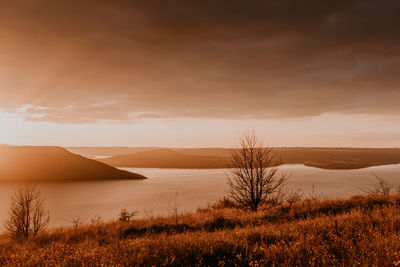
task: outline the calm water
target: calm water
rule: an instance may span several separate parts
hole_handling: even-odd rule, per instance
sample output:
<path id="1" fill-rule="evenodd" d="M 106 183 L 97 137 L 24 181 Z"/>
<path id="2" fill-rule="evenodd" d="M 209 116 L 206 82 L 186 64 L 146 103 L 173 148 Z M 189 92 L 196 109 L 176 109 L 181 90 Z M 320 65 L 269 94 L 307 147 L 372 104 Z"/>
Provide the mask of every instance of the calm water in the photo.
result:
<path id="1" fill-rule="evenodd" d="M 124 169 L 142 174 L 150 178 L 146 180 L 130 181 L 85 182 L 69 183 L 54 183 L 40 184 L 39 187 L 46 200 L 47 207 L 50 211 L 50 220 L 51 226 L 71 225 L 71 218 L 78 216 L 86 223 L 96 216 L 101 216 L 105 221 L 117 218 L 121 207 L 139 211 L 138 216 L 163 215 L 170 213 L 175 204 L 175 198 L 177 194 L 177 205 L 180 212 L 193 211 L 200 207 L 204 207 L 208 203 L 213 202 L 226 195 L 226 174 L 228 170 L 221 169 L 205 170 L 159 169 L 140 169 L 124 168 Z M 300 189 L 309 194 L 314 184 L 314 190 L 326 197 L 340 197 L 361 193 L 361 189 L 366 187 L 375 181 L 371 174 L 373 172 L 383 177 L 390 183 L 396 186 L 400 184 L 400 165 L 391 165 L 355 170 L 326 170 L 308 167 L 301 165 L 287 165 L 282 168 L 292 176 L 288 187 Z M 6 217 L 10 198 L 13 191 L 19 186 L 16 184 L 2 183 L 0 187 L 0 222 Z"/>

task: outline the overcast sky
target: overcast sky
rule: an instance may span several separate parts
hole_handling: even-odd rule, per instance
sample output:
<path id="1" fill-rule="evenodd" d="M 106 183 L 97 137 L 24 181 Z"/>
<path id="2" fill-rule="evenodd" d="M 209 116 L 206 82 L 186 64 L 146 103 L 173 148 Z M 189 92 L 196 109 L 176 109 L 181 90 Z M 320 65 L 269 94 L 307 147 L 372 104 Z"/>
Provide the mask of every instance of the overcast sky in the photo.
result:
<path id="1" fill-rule="evenodd" d="M 339 146 L 400 147 L 400 5 L 400 1 L 347 0 L 343 1 L 235 0 L 182 0 L 178 1 L 128 0 L 34 0 L 0 1 L 0 143 L 47 145 L 220 146 L 234 146 L 239 135 L 253 129 L 269 144 L 279 146 Z"/>

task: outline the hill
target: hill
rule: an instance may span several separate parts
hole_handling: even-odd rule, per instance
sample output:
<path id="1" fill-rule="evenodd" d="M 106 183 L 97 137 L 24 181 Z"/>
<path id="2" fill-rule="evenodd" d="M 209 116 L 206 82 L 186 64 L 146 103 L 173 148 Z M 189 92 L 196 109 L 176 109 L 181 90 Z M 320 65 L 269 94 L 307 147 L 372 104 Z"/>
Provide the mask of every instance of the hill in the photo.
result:
<path id="1" fill-rule="evenodd" d="M 92 147 L 88 146 L 90 147 L 67 147 L 66 149 L 71 152 L 77 154 L 87 157 L 92 158 L 100 157 L 104 156 L 108 156 L 124 154 L 130 154 L 149 150 L 156 149 L 158 148 L 154 147 L 102 147 Z"/>
<path id="2" fill-rule="evenodd" d="M 283 164 L 303 164 L 307 166 L 329 169 L 353 169 L 369 167 L 390 164 L 396 164 L 400 163 L 400 149 L 396 148 L 305 148 L 300 147 L 296 148 L 274 148 L 276 155 L 282 159 Z M 138 167 L 161 168 L 228 168 L 230 160 L 231 149 L 219 148 L 177 148 L 173 149 L 151 149 L 130 154 L 118 155 L 103 159 L 101 161 L 110 165 L 120 167 Z"/>
<path id="3" fill-rule="evenodd" d="M 400 262 L 400 214 L 398 208 L 400 204 L 400 195 L 386 196 L 358 196 L 347 199 L 326 200 L 308 199 L 296 203 L 267 208 L 254 212 L 234 208 L 226 201 L 222 201 L 208 208 L 202 209 L 195 213 L 189 213 L 166 217 L 154 217 L 105 223 L 94 223 L 84 226 L 48 230 L 37 237 L 24 242 L 14 242 L 3 236 L 0 243 L 0 263 L 5 266 L 359 266 L 399 266 Z"/>
<path id="4" fill-rule="evenodd" d="M 222 166 L 226 166 L 229 162 L 229 158 L 224 157 L 212 156 L 190 155 L 185 154 L 169 149 L 154 149 L 152 150 L 144 151 L 126 155 L 117 155 L 105 159 L 101 159 L 102 162 L 109 164 L 113 166 L 122 167 L 163 168 L 219 168 Z"/>
<path id="5" fill-rule="evenodd" d="M 396 148 L 278 148 L 275 150 L 285 163 L 290 164 L 303 164 L 307 166 L 330 169 L 355 169 L 375 166 L 400 163 L 400 149 Z"/>
<path id="6" fill-rule="evenodd" d="M 88 180 L 103 180 L 126 179 L 146 179 L 141 175 L 117 169 L 100 162 L 86 158 L 82 156 L 74 154 L 61 147 L 8 146 L 6 147 L 0 147 L 0 181 L 65 181 Z"/>

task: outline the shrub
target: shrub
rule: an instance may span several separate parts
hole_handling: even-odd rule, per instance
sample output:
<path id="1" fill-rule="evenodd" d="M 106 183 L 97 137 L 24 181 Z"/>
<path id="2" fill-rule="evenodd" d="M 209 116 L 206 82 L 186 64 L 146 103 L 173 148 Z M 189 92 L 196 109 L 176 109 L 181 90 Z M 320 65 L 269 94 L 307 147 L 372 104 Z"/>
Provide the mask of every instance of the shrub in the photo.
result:
<path id="1" fill-rule="evenodd" d="M 9 214 L 9 218 L 5 223 L 6 230 L 11 237 L 15 239 L 26 239 L 31 236 L 35 237 L 39 232 L 45 229 L 48 225 L 49 219 L 49 215 L 44 206 L 44 200 L 39 191 L 34 184 L 25 184 L 15 192 L 12 198 Z"/>

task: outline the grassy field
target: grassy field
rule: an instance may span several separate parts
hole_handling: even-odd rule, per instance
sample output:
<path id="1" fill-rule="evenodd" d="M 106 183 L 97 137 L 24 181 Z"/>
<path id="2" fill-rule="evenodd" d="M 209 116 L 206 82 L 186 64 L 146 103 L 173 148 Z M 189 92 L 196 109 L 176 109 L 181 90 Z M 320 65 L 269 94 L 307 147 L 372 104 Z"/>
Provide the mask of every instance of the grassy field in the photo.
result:
<path id="1" fill-rule="evenodd" d="M 50 229 L 34 239 L 22 242 L 11 241 L 3 235 L 0 242 L 0 265 L 48 266 L 100 266 L 188 266 L 204 265 L 213 266 L 276 266 L 280 265 L 315 266 L 351 266 L 355 265 L 368 266 L 400 266 L 400 195 L 386 196 L 359 196 L 348 199 L 325 200 L 311 199 L 253 212 L 246 211 L 229 206 L 225 200 L 197 212 L 175 216 L 141 219 L 125 222 L 94 223 L 89 225 L 68 228 Z"/>

